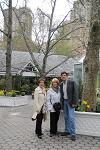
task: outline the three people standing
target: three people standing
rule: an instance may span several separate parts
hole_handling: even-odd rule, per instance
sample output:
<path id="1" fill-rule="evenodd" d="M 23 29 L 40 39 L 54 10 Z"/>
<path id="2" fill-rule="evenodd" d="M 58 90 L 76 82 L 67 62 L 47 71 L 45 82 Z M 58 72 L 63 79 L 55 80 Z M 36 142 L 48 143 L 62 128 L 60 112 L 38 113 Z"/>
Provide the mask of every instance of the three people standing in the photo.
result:
<path id="1" fill-rule="evenodd" d="M 62 72 L 61 75 L 61 80 L 62 80 L 61 84 L 60 84 L 58 79 L 56 78 L 52 79 L 51 84 L 51 86 L 47 92 L 47 95 L 44 86 L 44 80 L 42 79 L 39 80 L 39 86 L 35 89 L 34 96 L 36 118 L 36 128 L 35 133 L 37 134 L 38 138 L 42 138 L 42 122 L 44 114 L 46 113 L 45 108 L 46 101 L 47 99 L 48 111 L 50 111 L 50 137 L 51 137 L 57 134 L 57 126 L 59 118 L 60 112 L 61 111 L 55 111 L 54 107 L 53 106 L 54 103 L 61 102 L 64 110 L 65 129 L 65 132 L 61 135 L 65 136 L 69 135 L 71 136 L 71 140 L 75 141 L 76 140 L 75 123 L 75 117 L 74 111 L 75 113 L 75 107 L 78 101 L 78 94 L 76 85 L 74 81 L 69 80 L 68 73 L 64 72 Z M 34 114 L 33 115 L 34 117 Z"/>

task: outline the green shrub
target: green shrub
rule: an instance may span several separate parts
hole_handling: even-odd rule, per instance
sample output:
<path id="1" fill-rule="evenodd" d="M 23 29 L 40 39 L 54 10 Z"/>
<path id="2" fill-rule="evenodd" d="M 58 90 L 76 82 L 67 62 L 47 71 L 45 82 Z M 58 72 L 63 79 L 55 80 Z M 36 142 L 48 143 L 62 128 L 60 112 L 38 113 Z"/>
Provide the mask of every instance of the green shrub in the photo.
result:
<path id="1" fill-rule="evenodd" d="M 12 97 L 16 97 L 16 93 L 13 92 L 11 96 Z"/>
<path id="2" fill-rule="evenodd" d="M 30 92 L 30 86 L 26 84 L 24 85 L 22 85 L 20 92 L 25 92 L 25 94 L 29 94 Z"/>
<path id="3" fill-rule="evenodd" d="M 100 98 L 100 88 L 97 88 L 96 90 L 96 94 L 97 98 Z"/>
<path id="4" fill-rule="evenodd" d="M 19 91 L 21 87 L 21 80 L 22 76 L 20 75 L 15 75 L 17 76 L 13 77 L 13 89 L 18 90 Z"/>
<path id="5" fill-rule="evenodd" d="M 16 95 L 20 95 L 20 91 L 15 91 Z"/>
<path id="6" fill-rule="evenodd" d="M 34 91 L 37 87 L 39 85 L 34 84 L 32 87 L 32 91 Z"/>
<path id="7" fill-rule="evenodd" d="M 97 99 L 96 108 L 96 112 L 99 112 L 100 114 L 100 98 L 98 101 Z"/>
<path id="8" fill-rule="evenodd" d="M 7 91 L 6 95 L 8 96 L 15 97 L 16 96 L 16 92 L 13 90 L 9 91 Z"/>
<path id="9" fill-rule="evenodd" d="M 25 96 L 25 92 L 21 92 L 21 96 Z"/>
<path id="10" fill-rule="evenodd" d="M 0 88 L 1 90 L 5 89 L 6 85 L 6 80 L 5 79 L 1 79 L 0 82 Z"/>

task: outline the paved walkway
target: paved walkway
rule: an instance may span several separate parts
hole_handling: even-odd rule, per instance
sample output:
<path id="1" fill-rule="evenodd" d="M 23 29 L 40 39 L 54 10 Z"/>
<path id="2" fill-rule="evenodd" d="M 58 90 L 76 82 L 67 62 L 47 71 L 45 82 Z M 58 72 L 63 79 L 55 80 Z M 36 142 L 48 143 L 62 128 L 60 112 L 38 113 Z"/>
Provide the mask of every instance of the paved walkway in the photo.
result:
<path id="1" fill-rule="evenodd" d="M 35 122 L 31 121 L 31 117 L 33 112 L 32 100 L 31 99 L 29 105 L 22 106 L 18 107 L 0 107 L 0 150 L 100 150 L 100 137 L 86 136 L 81 135 L 77 135 L 77 139 L 75 142 L 71 141 L 69 137 L 60 137 L 62 136 L 49 137 L 49 117 L 48 120 L 44 123 L 43 124 L 43 129 L 44 135 L 42 140 L 38 139 L 35 135 L 34 131 L 35 127 Z M 63 125 L 61 125 L 62 127 L 63 129 Z"/>

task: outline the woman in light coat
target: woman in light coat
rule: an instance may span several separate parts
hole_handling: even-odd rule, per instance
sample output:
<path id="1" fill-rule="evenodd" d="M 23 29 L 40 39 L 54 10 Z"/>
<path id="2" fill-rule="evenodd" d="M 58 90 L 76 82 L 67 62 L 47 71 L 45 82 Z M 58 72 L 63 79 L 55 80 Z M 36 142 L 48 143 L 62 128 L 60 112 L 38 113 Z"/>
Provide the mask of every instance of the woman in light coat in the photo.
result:
<path id="1" fill-rule="evenodd" d="M 60 95 L 59 80 L 56 78 L 54 78 L 51 82 L 51 87 L 47 92 L 47 99 L 48 109 L 50 112 L 50 137 L 54 136 L 55 134 L 56 136 L 57 130 L 57 124 L 59 119 L 60 111 L 56 112 L 53 107 L 53 104 L 57 102 L 60 102 Z"/>
<path id="2" fill-rule="evenodd" d="M 42 139 L 42 122 L 43 118 L 46 114 L 46 91 L 44 85 L 44 79 L 39 79 L 38 84 L 39 82 L 39 86 L 35 89 L 34 96 L 34 113 L 32 119 L 33 120 L 37 119 L 36 120 L 36 127 L 35 132 L 38 138 Z"/>

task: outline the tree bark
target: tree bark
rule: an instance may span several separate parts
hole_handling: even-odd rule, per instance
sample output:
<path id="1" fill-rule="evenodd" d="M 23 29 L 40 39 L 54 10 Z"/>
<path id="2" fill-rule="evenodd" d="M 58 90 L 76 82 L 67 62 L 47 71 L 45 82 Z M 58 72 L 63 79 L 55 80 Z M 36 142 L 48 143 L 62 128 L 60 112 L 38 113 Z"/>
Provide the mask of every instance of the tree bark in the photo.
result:
<path id="1" fill-rule="evenodd" d="M 7 90 L 11 90 L 12 88 L 12 82 L 11 67 L 11 62 L 12 48 L 12 0 L 9 0 L 8 16 L 8 31 L 7 40 L 7 44 L 6 59 L 6 88 Z"/>
<path id="2" fill-rule="evenodd" d="M 84 75 L 83 92 L 83 100 L 85 100 L 87 101 L 87 105 L 91 107 L 87 107 L 86 105 L 85 110 L 88 111 L 95 111 L 96 103 L 96 84 L 97 76 L 99 68 L 99 57 L 100 41 L 100 8 L 99 10 L 100 6 L 100 0 L 92 0 L 90 1 L 91 3 L 91 11 L 90 16 L 91 14 L 90 18 L 91 16 L 90 23 L 90 27 L 89 38 L 87 47 L 86 52 L 86 57 L 85 57 L 83 65 L 84 65 Z"/>

